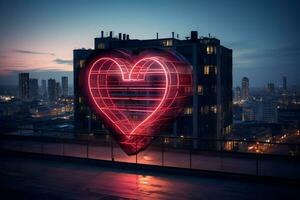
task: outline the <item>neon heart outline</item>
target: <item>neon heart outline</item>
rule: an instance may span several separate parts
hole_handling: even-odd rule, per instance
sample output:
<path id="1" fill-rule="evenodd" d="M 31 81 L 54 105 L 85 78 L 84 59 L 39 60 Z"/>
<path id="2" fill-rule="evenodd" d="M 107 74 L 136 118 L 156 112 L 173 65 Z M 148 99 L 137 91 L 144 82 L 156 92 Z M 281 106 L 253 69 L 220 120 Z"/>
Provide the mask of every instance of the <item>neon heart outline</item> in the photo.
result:
<path id="1" fill-rule="evenodd" d="M 102 118 L 105 127 L 111 131 L 112 135 L 116 140 L 122 149 L 129 155 L 133 155 L 145 149 L 157 135 L 161 132 L 161 128 L 168 124 L 173 119 L 183 110 L 183 106 L 188 97 L 192 95 L 193 87 L 193 73 L 192 66 L 179 54 L 173 50 L 151 49 L 145 50 L 134 56 L 130 51 L 114 49 L 97 52 L 91 55 L 86 61 L 88 66 L 80 70 L 79 80 L 79 84 L 93 113 Z M 156 105 L 155 112 L 158 112 L 158 115 L 147 116 L 149 123 L 145 119 L 141 122 L 135 121 L 129 118 L 130 115 L 126 114 L 127 108 L 119 108 L 113 99 L 138 100 L 142 99 L 133 99 L 128 96 L 118 98 L 110 96 L 112 91 L 107 90 L 109 85 L 107 81 L 110 75 L 119 74 L 119 71 L 122 72 L 122 80 L 119 79 L 120 83 L 129 78 L 128 73 L 132 76 L 135 68 L 142 60 L 146 60 L 147 58 L 156 59 L 153 62 L 160 64 L 159 71 L 154 73 L 164 73 L 167 81 L 163 83 L 165 87 L 164 100 L 160 104 L 160 108 Z M 97 64 L 102 57 L 110 60 L 108 65 L 104 65 L 103 73 L 99 72 Z M 111 114 L 99 109 L 103 103 L 111 112 Z M 155 86 L 143 89 L 149 91 L 156 89 L 160 90 L 162 88 L 155 88 Z M 132 134 L 124 134 L 124 130 L 133 133 L 137 132 L 134 138 Z M 143 112 L 148 111 L 138 108 L 137 110 L 131 109 L 131 111 Z M 117 63 L 119 65 L 113 69 L 106 68 Z M 152 63 L 148 64 L 148 69 L 153 71 L 156 68 L 151 69 Z M 93 89 L 91 85 L 91 76 L 95 76 L 92 83 L 94 87 Z M 107 102 L 108 107 L 105 102 L 97 102 L 96 99 L 100 99 Z M 148 71 L 146 71 L 142 80 L 144 82 Z M 101 74 L 106 74 L 105 78 L 101 80 Z M 103 99 L 99 98 L 99 93 L 104 95 Z M 134 82 L 141 80 L 138 75 Z M 151 101 L 158 99 L 144 99 Z M 122 128 L 114 124 L 118 123 Z M 108 114 L 114 118 L 107 117 Z M 133 92 L 138 88 L 133 88 Z M 106 92 L 104 89 L 103 84 L 106 88 Z M 92 69 L 96 66 L 94 72 Z M 153 110 L 148 110 L 153 113 Z M 119 63 L 116 61 L 123 61 Z M 142 67 L 139 69 L 146 69 Z M 136 124 L 140 125 L 138 128 Z M 109 70 L 113 70 L 108 73 Z"/>
<path id="2" fill-rule="evenodd" d="M 125 78 L 124 72 L 122 67 L 121 67 L 119 62 L 114 59 L 107 57 L 102 57 L 93 63 L 88 72 L 89 76 L 88 77 L 88 85 L 89 91 L 95 105 L 98 107 L 102 114 L 104 114 L 119 130 L 124 135 L 128 138 L 134 133 L 137 128 L 138 128 L 147 121 L 155 114 L 156 114 L 157 110 L 161 108 L 162 104 L 165 103 L 166 98 L 168 90 L 169 83 L 168 82 L 169 80 L 167 74 L 166 66 L 157 59 L 157 57 L 151 57 L 143 58 L 139 60 L 132 66 L 127 78 Z M 164 73 L 166 80 L 163 97 L 161 99 L 159 105 L 157 105 L 154 111 L 142 121 L 131 131 L 129 135 L 125 133 L 124 133 L 123 129 L 118 126 L 110 117 L 99 105 L 92 94 L 92 88 L 90 84 L 91 83 L 90 79 L 91 77 L 90 75 L 92 70 L 97 63 L 101 61 L 102 60 L 109 60 L 116 64 L 118 67 L 121 73 L 122 79 L 122 81 L 128 82 L 135 81 L 133 82 L 140 81 L 144 81 L 145 77 L 145 72 L 143 80 L 137 80 L 131 79 L 132 74 L 135 67 L 137 67 L 140 62 L 147 60 L 149 60 L 157 62 L 164 71 Z M 177 95 L 177 94 L 176 94 L 172 101 L 173 103 L 175 99 Z M 107 83 L 105 86 L 107 91 L 108 90 L 107 85 Z M 127 72 L 128 74 L 128 68 L 126 67 Z M 99 68 L 100 72 L 101 68 Z M 106 105 L 106 107 L 110 107 L 108 106 Z M 127 119 L 128 119 L 126 115 L 125 115 Z"/>

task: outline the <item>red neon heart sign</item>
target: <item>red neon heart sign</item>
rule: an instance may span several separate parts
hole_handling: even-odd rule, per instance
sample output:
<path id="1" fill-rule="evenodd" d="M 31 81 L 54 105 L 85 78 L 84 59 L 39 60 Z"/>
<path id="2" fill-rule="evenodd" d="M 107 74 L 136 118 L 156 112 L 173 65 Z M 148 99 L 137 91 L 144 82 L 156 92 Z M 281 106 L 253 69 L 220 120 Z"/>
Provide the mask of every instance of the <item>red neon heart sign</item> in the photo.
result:
<path id="1" fill-rule="evenodd" d="M 153 140 L 154 136 L 158 134 L 161 128 L 171 119 L 177 116 L 182 109 L 187 98 L 192 93 L 192 71 L 190 66 L 180 57 L 172 52 L 159 50 L 146 51 L 135 56 L 128 52 L 117 50 L 114 50 L 98 55 L 89 61 L 83 75 L 84 79 L 83 84 L 88 101 L 94 113 L 100 116 L 104 121 L 107 127 L 113 134 L 119 144 L 128 155 L 134 154 L 144 149 Z"/>

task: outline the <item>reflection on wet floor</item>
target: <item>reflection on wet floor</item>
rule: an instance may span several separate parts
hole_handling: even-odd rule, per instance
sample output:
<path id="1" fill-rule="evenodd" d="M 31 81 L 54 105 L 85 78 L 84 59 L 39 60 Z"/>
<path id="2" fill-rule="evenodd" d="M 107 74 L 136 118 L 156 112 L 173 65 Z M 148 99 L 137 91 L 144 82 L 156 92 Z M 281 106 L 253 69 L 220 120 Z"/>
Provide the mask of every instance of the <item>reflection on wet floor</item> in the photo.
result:
<path id="1" fill-rule="evenodd" d="M 278 199 L 282 198 L 287 199 L 292 198 L 297 192 L 297 188 L 285 185 L 276 185 L 252 183 L 219 179 L 213 179 L 197 177 L 173 175 L 169 174 L 144 173 L 137 171 L 129 171 L 97 167 L 59 161 L 40 160 L 31 158 L 12 157 L 2 156 L 0 168 L 0 188 L 3 188 L 6 192 L 13 191 L 24 194 L 27 198 L 38 197 L 42 198 L 46 193 L 50 197 L 54 197 L 60 199 L 127 199 L 223 199 Z"/>

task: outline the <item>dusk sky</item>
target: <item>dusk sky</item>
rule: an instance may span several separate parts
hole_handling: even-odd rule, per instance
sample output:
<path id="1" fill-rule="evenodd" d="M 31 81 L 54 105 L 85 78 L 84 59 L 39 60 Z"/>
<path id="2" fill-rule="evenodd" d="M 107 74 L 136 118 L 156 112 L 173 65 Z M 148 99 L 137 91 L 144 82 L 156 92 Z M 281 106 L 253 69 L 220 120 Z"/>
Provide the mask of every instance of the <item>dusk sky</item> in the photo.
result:
<path id="1" fill-rule="evenodd" d="M 263 86 L 272 81 L 277 85 L 281 84 L 283 74 L 287 76 L 289 85 L 299 85 L 300 59 L 300 28 L 299 24 L 300 14 L 300 1 L 260 1 L 243 1 L 239 0 L 233 1 L 216 1 L 212 0 L 202 1 L 197 0 L 167 1 L 143 0 L 135 1 L 99 1 L 60 1 L 50 0 L 32 1 L 0 0 L 0 6 L 1 10 L 0 15 L 0 84 L 17 85 L 17 73 L 27 71 L 31 73 L 31 77 L 42 79 L 55 78 L 59 80 L 61 76 L 68 75 L 72 84 L 72 56 L 74 48 L 93 48 L 94 38 L 100 35 L 100 31 L 114 31 L 115 35 L 120 32 L 130 34 L 130 38 L 145 39 L 155 38 L 158 31 L 160 37 L 170 37 L 172 30 L 183 39 L 190 34 L 190 30 L 197 30 L 202 37 L 210 34 L 219 38 L 224 46 L 233 49 L 233 64 L 234 86 L 240 83 L 243 76 L 247 76 L 250 80 L 250 86 Z"/>

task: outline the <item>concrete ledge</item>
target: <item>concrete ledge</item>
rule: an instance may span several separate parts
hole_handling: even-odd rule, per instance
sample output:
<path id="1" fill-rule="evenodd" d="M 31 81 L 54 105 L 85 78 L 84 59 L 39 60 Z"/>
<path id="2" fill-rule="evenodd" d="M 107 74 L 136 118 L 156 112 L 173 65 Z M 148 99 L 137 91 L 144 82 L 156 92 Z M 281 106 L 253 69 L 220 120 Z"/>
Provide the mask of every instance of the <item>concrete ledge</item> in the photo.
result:
<path id="1" fill-rule="evenodd" d="M 267 176 L 260 176 L 248 174 L 233 173 L 227 172 L 213 171 L 193 169 L 179 168 L 174 167 L 160 166 L 142 164 L 119 162 L 93 159 L 74 157 L 58 155 L 53 155 L 37 153 L 29 152 L 21 152 L 12 150 L 8 150 L 0 149 L 0 156 L 10 156 L 26 158 L 41 159 L 46 159 L 55 161 L 76 163 L 77 164 L 84 165 L 97 166 L 103 168 L 112 168 L 120 170 L 126 170 L 132 173 L 145 173 L 149 174 L 154 173 L 168 174 L 188 176 L 204 177 L 208 178 L 225 179 L 239 181 L 249 181 L 253 182 L 273 184 L 278 185 L 285 185 L 289 184 L 296 185 L 300 185 L 300 180 L 296 178 L 275 177 Z"/>

